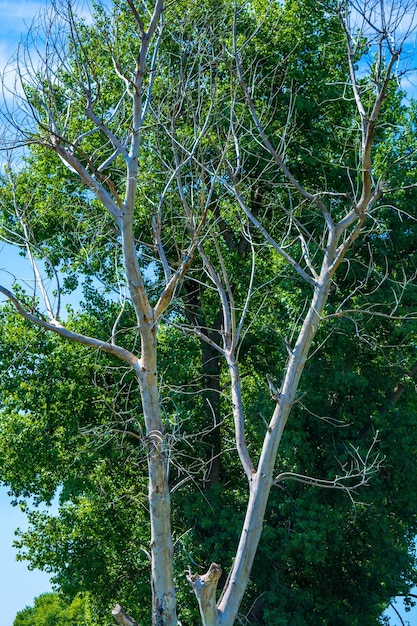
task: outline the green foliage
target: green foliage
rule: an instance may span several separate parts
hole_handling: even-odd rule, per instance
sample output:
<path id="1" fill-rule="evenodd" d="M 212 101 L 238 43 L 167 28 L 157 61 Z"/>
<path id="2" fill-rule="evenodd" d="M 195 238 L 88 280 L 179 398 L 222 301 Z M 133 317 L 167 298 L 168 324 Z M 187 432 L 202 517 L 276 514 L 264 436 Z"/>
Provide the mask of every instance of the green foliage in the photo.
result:
<path id="1" fill-rule="evenodd" d="M 18 613 L 13 623 L 13 626 L 98 626 L 98 623 L 93 620 L 89 606 L 88 597 L 79 595 L 74 598 L 69 604 L 56 593 L 46 593 L 35 598 L 34 607 L 27 607 Z"/>
<path id="2" fill-rule="evenodd" d="M 310 626 L 375 626 L 390 598 L 416 584 L 415 555 L 417 469 L 414 378 L 416 325 L 410 314 L 415 310 L 416 290 L 407 277 L 415 275 L 416 224 L 410 209 L 415 203 L 416 164 L 412 141 L 416 126 L 416 106 L 406 107 L 393 86 L 376 133 L 375 171 L 391 189 L 379 203 L 376 227 L 354 245 L 333 289 L 279 452 L 275 470 L 331 480 L 357 459 L 365 457 L 375 437 L 382 465 L 366 486 L 349 495 L 292 482 L 281 482 L 272 493 L 250 588 L 241 610 L 247 624 Z M 225 265 L 237 313 L 245 309 L 249 284 L 252 290 L 240 353 L 246 431 L 252 456 L 257 459 L 274 402 L 269 381 L 278 388 L 311 289 L 245 219 L 230 191 L 232 165 L 237 159 L 229 129 L 232 118 L 241 149 L 238 187 L 253 213 L 269 225 L 272 236 L 290 242 L 293 258 L 303 259 L 299 223 L 311 234 L 311 259 L 323 253 L 317 208 L 304 201 L 290 214 L 295 198 L 259 142 L 231 61 L 233 4 L 208 1 L 171 3 L 154 75 L 153 102 L 143 132 L 134 234 L 153 303 L 163 279 L 163 269 L 156 259 L 151 220 L 161 219 L 162 241 L 171 268 L 177 268 L 192 235 L 180 212 L 179 189 L 167 186 L 166 175 L 174 170 L 173 135 L 190 151 L 207 120 L 208 130 L 199 143 L 195 160 L 182 156 L 181 189 L 197 224 L 203 215 L 207 228 L 203 250 L 220 275 Z M 85 592 L 101 620 L 116 600 L 142 624 L 149 624 L 148 554 L 150 531 L 147 516 L 146 449 L 139 392 L 133 373 L 110 356 L 99 355 L 27 325 L 6 306 L 0 316 L 1 407 L 0 412 L 0 478 L 28 512 L 30 527 L 17 541 L 20 557 L 53 574 L 53 581 L 69 598 Z M 216 560 L 227 570 L 232 562 L 244 515 L 247 486 L 235 451 L 227 370 L 217 352 L 179 328 L 193 323 L 218 342 L 221 331 L 221 305 L 205 274 L 203 261 L 196 254 L 189 272 L 158 331 L 160 390 L 169 451 L 178 600 L 182 626 L 198 623 L 194 598 L 183 582 L 186 570 L 203 571 Z M 243 69 L 259 114 L 271 138 L 286 136 L 284 158 L 303 186 L 330 192 L 325 204 L 336 216 L 351 203 L 347 193 L 356 185 L 360 121 L 352 100 L 345 97 L 347 67 L 340 26 L 329 4 L 301 0 L 282 3 L 258 0 L 237 4 L 236 27 Z M 2 234 L 23 234 L 12 200 L 14 196 L 36 240 L 35 257 L 47 257 L 63 276 L 65 291 L 83 283 L 85 299 L 77 312 L 68 312 L 68 328 L 108 341 L 121 308 L 112 294 L 124 288 L 120 240 L 110 217 L 62 164 L 35 145 L 12 180 L 2 177 Z M 121 72 L 126 71 L 138 44 L 125 2 L 117 2 L 112 19 L 99 7 L 97 25 L 82 25 L 80 35 L 93 72 L 96 104 L 104 119 L 123 95 L 124 81 L 115 75 L 106 45 L 117 49 Z M 89 167 L 99 167 L 112 153 L 85 115 L 76 53 L 70 48 L 53 97 L 59 119 L 67 119 L 66 96 L 73 91 L 67 141 L 76 143 L 82 155 L 93 154 Z M 17 616 L 14 626 L 91 625 L 84 614 L 65 605 L 57 595 L 47 595 Z M 116 329 L 118 345 L 135 351 L 139 340 L 131 305 L 126 303 Z M 49 502 L 59 493 L 59 514 L 55 517 L 27 505 Z M 128 129 L 124 105 L 110 120 L 110 130 Z M 111 166 L 115 194 L 123 192 L 118 156 Z M 215 171 L 217 178 L 207 202 L 207 178 Z"/>

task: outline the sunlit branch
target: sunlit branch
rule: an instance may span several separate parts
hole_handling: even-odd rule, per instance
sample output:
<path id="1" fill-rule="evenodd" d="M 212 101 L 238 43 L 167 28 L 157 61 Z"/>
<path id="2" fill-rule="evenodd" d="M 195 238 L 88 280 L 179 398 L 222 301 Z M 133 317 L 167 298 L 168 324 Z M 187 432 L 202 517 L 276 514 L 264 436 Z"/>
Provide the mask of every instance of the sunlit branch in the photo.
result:
<path id="1" fill-rule="evenodd" d="M 247 289 L 245 301 L 242 312 L 240 318 L 238 327 L 236 331 L 236 337 L 235 339 L 236 345 L 238 347 L 241 336 L 242 331 L 249 308 L 250 301 L 253 293 L 253 288 L 255 275 L 256 263 L 256 257 L 255 248 L 253 244 L 251 236 L 249 231 L 246 232 L 244 228 L 242 227 L 243 236 L 247 239 L 251 247 L 251 270 L 249 283 Z"/>
<path id="2" fill-rule="evenodd" d="M 316 281 L 300 266 L 298 262 L 289 255 L 274 239 L 267 230 L 252 213 L 245 202 L 241 193 L 236 184 L 234 184 L 234 192 L 237 200 L 240 206 L 243 210 L 245 214 L 255 227 L 261 232 L 265 239 L 297 272 L 297 273 L 313 287 L 316 287 Z"/>
<path id="3" fill-rule="evenodd" d="M 17 311 L 23 318 L 39 327 L 81 344 L 85 345 L 116 356 L 127 363 L 138 372 L 140 365 L 140 359 L 127 350 L 119 346 L 94 338 L 69 330 L 61 324 L 57 320 L 53 319 L 48 322 L 29 311 L 23 306 L 13 293 L 4 287 L 0 285 L 0 293 L 3 293 L 15 307 Z"/>
<path id="4" fill-rule="evenodd" d="M 244 422 L 244 413 L 241 390 L 241 379 L 238 365 L 233 351 L 226 351 L 225 355 L 228 366 L 231 379 L 232 403 L 232 407 L 235 429 L 235 436 L 236 446 L 243 469 L 249 482 L 253 476 L 255 469 L 250 457 L 246 440 Z"/>
<path id="5" fill-rule="evenodd" d="M 236 14 L 235 16 L 233 30 L 233 47 L 238 79 L 245 95 L 252 118 L 265 147 L 288 180 L 297 191 L 306 199 L 316 203 L 322 212 L 328 214 L 327 210 L 320 198 L 317 194 L 312 194 L 305 189 L 290 171 L 269 140 L 261 123 L 257 114 L 254 102 L 250 92 L 244 79 L 239 53 L 237 49 L 236 24 Z"/>

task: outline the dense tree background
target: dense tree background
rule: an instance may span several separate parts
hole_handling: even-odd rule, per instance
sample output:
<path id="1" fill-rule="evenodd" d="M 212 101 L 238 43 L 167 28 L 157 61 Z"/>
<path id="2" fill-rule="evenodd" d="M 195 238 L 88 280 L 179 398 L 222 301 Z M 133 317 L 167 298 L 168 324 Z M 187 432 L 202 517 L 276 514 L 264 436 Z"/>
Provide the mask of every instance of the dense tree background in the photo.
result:
<path id="1" fill-rule="evenodd" d="M 414 217 L 416 161 L 412 141 L 416 129 L 415 104 L 405 106 L 404 95 L 393 81 L 378 131 L 374 157 L 376 172 L 387 180 L 377 225 L 357 244 L 333 291 L 277 459 L 277 470 L 331 480 L 356 458 L 364 458 L 374 441 L 382 463 L 367 485 L 349 494 L 289 481 L 277 486 L 271 497 L 250 586 L 241 611 L 241 623 L 283 626 L 376 626 L 390 599 L 417 584 L 414 540 L 417 530 L 417 473 L 415 308 L 416 226 Z M 140 400 L 131 372 L 110 356 L 96 354 L 26 324 L 5 304 L 0 316 L 0 397 L 0 477 L 29 516 L 30 528 L 18 538 L 19 556 L 52 573 L 55 586 L 70 600 L 85 591 L 99 621 L 117 600 L 141 624 L 149 623 L 147 490 Z M 181 329 L 196 320 L 216 341 L 221 321 L 219 306 L 203 278 L 203 267 L 195 262 L 159 332 L 163 409 L 170 442 L 176 577 L 180 582 L 188 568 L 204 570 L 212 560 L 231 565 L 246 505 L 246 485 L 233 444 L 233 429 L 225 368 L 215 351 Z M 256 83 L 256 103 L 271 136 L 286 134 L 285 158 L 305 187 L 350 188 L 358 145 L 357 119 L 353 101 L 344 97 L 347 69 L 340 25 L 326 4 L 300 0 L 281 4 L 254 1 L 241 6 L 237 20 L 238 38 L 249 40 L 241 55 L 249 83 Z M 211 130 L 200 150 L 215 168 L 219 149 L 229 131 L 231 100 L 241 134 L 247 200 L 253 213 L 269 223 L 273 237 L 288 228 L 284 214 L 294 199 L 257 140 L 230 60 L 232 5 L 207 2 L 178 2 L 173 7 L 160 50 L 161 68 L 155 79 L 153 122 L 175 111 L 178 137 L 194 137 L 208 115 Z M 63 276 L 67 292 L 84 282 L 84 301 L 67 315 L 69 328 L 106 339 L 112 335 L 121 278 L 111 261 L 120 258 L 120 246 L 109 218 L 54 156 L 44 154 L 35 144 L 16 175 L 2 177 L 2 227 L 5 238 L 20 228 L 12 201 L 31 208 L 30 226 L 37 243 L 36 256 L 46 255 Z M 248 328 L 240 350 L 243 393 L 251 451 L 259 450 L 273 402 L 271 391 L 287 359 L 287 343 L 300 323 L 298 316 L 307 297 L 307 287 L 249 224 L 243 232 L 236 202 L 217 185 L 207 217 L 213 237 L 207 243 L 208 254 L 218 246 L 227 265 L 235 301 L 242 309 L 255 249 L 257 262 Z M 150 121 L 143 158 L 136 229 L 151 290 L 164 278 L 162 268 L 156 264 L 145 210 L 150 201 L 156 208 L 165 184 L 159 164 L 169 157 L 169 134 Z M 84 42 L 108 106 L 118 101 L 120 85 L 112 83 L 105 51 L 106 13 L 99 8 L 99 28 L 82 27 Z M 125 303 L 117 341 L 131 350 L 138 339 L 129 302 Z M 198 619 L 193 594 L 181 586 L 177 594 L 182 625 L 192 626 Z M 14 626 L 27 626 L 35 611 L 48 612 L 49 601 L 58 611 L 60 601 L 54 596 L 41 596 L 34 608 L 19 613 Z M 128 13 L 120 2 L 120 59 L 128 58 L 131 38 Z M 58 492 L 60 502 L 59 515 L 51 516 L 27 503 L 49 502 Z M 314 234 L 316 215 L 308 205 L 301 207 L 297 216 Z M 204 175 L 193 172 L 186 194 L 197 197 L 204 185 Z M 187 235 L 179 218 L 170 227 L 179 240 Z M 180 263 L 177 249 L 168 250 L 170 265 Z M 86 137 L 85 153 L 96 148 L 93 134 Z M 17 292 L 30 303 L 33 295 Z M 409 157 L 388 170 L 405 153 Z M 171 191 L 173 208 L 180 200 Z"/>

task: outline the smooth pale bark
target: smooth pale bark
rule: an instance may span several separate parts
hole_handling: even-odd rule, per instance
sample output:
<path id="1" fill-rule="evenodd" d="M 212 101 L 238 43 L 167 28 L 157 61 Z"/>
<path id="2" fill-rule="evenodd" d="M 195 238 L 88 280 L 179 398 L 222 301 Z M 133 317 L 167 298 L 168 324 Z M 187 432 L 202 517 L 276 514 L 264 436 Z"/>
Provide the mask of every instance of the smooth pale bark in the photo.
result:
<path id="1" fill-rule="evenodd" d="M 290 356 L 273 416 L 268 426 L 257 470 L 253 465 L 246 445 L 239 371 L 236 359 L 238 339 L 246 310 L 246 303 L 237 332 L 233 296 L 220 248 L 214 240 L 222 275 L 218 274 L 204 252 L 194 215 L 183 192 L 178 155 L 179 147 L 172 147 L 176 170 L 170 173 L 170 183 L 177 177 L 178 189 L 192 237 L 179 268 L 172 274 L 162 245 L 159 222 L 154 236 L 166 277 L 166 284 L 154 308 L 150 305 L 139 262 L 133 223 L 138 184 L 142 126 L 151 101 L 153 78 L 146 79 L 153 71 L 157 56 L 158 38 L 162 31 L 163 0 L 155 0 L 147 31 L 133 0 L 127 0 L 137 27 L 139 48 L 132 73 L 123 78 L 128 86 L 132 105 L 131 118 L 123 128 L 131 128 L 128 141 L 117 137 L 97 113 L 96 103 L 89 90 L 84 90 L 87 101 L 85 112 L 90 121 L 124 160 L 126 176 L 124 194 L 110 176 L 105 184 L 97 173 L 104 171 L 103 164 L 96 169 L 81 151 L 77 157 L 77 142 L 60 135 L 54 117 L 62 112 L 56 106 L 54 93 L 49 94 L 50 82 L 34 81 L 33 91 L 46 89 L 38 101 L 45 110 L 39 114 L 33 107 L 34 118 L 46 132 L 39 135 L 39 142 L 54 150 L 60 158 L 108 210 L 121 234 L 126 278 L 141 337 L 141 358 L 112 343 L 75 333 L 65 328 L 54 316 L 51 306 L 47 306 L 50 317 L 49 322 L 25 310 L 13 294 L 0 287 L 23 317 L 29 321 L 67 338 L 114 355 L 126 362 L 135 370 L 140 387 L 146 432 L 149 484 L 148 492 L 151 535 L 152 626 L 176 626 L 175 590 L 173 582 L 173 545 L 171 532 L 168 454 L 161 414 L 158 388 L 156 332 L 158 319 L 170 304 L 180 280 L 185 276 L 194 250 L 198 249 L 209 276 L 218 291 L 222 320 L 206 337 L 208 346 L 203 354 L 203 373 L 209 383 L 209 364 L 213 360 L 216 379 L 213 400 L 207 390 L 205 398 L 212 408 L 220 396 L 219 364 L 214 355 L 216 334 L 224 338 L 224 354 L 229 367 L 237 450 L 249 484 L 249 501 L 236 557 L 221 598 L 216 607 L 216 591 L 221 569 L 213 563 L 207 573 L 188 577 L 198 600 L 203 626 L 232 626 L 248 584 L 252 566 L 262 532 L 263 521 L 270 491 L 274 481 L 274 466 L 279 444 L 294 401 L 300 379 L 326 303 L 333 275 L 349 247 L 360 233 L 366 215 L 382 192 L 373 182 L 371 157 L 375 126 L 388 86 L 392 69 L 401 52 L 389 46 L 390 58 L 381 57 L 374 103 L 369 109 L 363 105 L 360 86 L 356 78 L 356 45 L 345 25 L 352 89 L 362 124 L 362 150 L 360 167 L 361 181 L 360 196 L 339 223 L 335 224 L 323 199 L 323 194 L 308 191 L 290 170 L 283 155 L 274 147 L 256 111 L 252 88 L 246 85 L 238 51 L 235 23 L 233 36 L 237 73 L 257 133 L 266 150 L 291 187 L 306 201 L 315 205 L 324 217 L 328 239 L 321 272 L 319 277 L 307 252 L 303 266 L 289 254 L 286 246 L 280 245 L 265 228 L 256 210 L 249 209 L 233 172 L 228 170 L 236 200 L 251 224 L 314 291 L 311 302 L 296 344 Z M 214 445 L 216 464 L 209 482 L 218 481 L 220 443 L 218 426 L 215 420 Z M 118 606 L 114 615 L 120 624 L 133 626 L 137 623 Z M 196 149 L 211 118 L 207 116 L 196 143 L 181 166 L 196 156 Z M 81 73 L 95 80 L 82 53 L 79 57 L 82 71 L 77 68 L 76 77 Z M 225 240 L 231 236 L 219 210 L 218 219 Z M 196 321 L 195 334 L 201 337 L 201 329 L 207 326 Z M 390 36 L 387 29 L 380 32 L 382 40 Z M 73 35 L 74 48 L 83 39 Z M 70 17 L 69 22 L 76 34 L 77 28 Z M 400 386 L 395 392 L 394 402 L 401 392 Z M 113 57 L 114 66 L 118 67 L 118 59 Z M 348 198 L 347 193 L 333 195 Z"/>
<path id="2" fill-rule="evenodd" d="M 258 468 L 252 475 L 249 482 L 249 501 L 242 531 L 235 559 L 225 588 L 218 604 L 217 625 L 228 626 L 233 625 L 249 581 L 251 570 L 262 532 L 264 517 L 268 500 L 274 477 L 274 467 L 278 448 L 284 428 L 292 407 L 300 378 L 306 362 L 308 352 L 317 330 L 321 315 L 327 301 L 331 278 L 331 274 L 327 272 L 322 275 L 322 279 L 316 290 L 307 315 L 305 319 L 296 344 L 289 361 L 280 396 L 266 434 Z"/>
<path id="3" fill-rule="evenodd" d="M 129 615 L 125 612 L 119 604 L 116 604 L 112 611 L 112 614 L 116 621 L 123 626 L 138 626 L 137 622 Z"/>
<path id="4" fill-rule="evenodd" d="M 244 414 L 241 390 L 241 381 L 238 364 L 232 354 L 226 352 L 226 358 L 229 370 L 231 383 L 231 387 L 232 407 L 234 419 L 236 445 L 240 460 L 250 485 L 255 471 L 249 455 L 246 441 L 244 423 Z"/>
<path id="5" fill-rule="evenodd" d="M 188 575 L 187 579 L 192 586 L 198 602 L 202 621 L 202 626 L 215 626 L 218 622 L 218 613 L 216 605 L 216 595 L 217 585 L 222 572 L 220 565 L 212 563 L 207 573 L 203 575 Z"/>
<path id="6" fill-rule="evenodd" d="M 173 546 L 171 528 L 171 517 L 170 494 L 168 479 L 168 457 L 160 407 L 160 403 L 157 378 L 156 324 L 148 324 L 147 333 L 142 326 L 141 332 L 142 338 L 142 353 L 138 375 L 141 393 L 143 411 L 146 428 L 146 437 L 148 452 L 148 494 L 151 530 L 151 572 L 152 594 L 152 626 L 176 626 L 177 622 L 176 613 L 176 596 L 173 581 Z"/>

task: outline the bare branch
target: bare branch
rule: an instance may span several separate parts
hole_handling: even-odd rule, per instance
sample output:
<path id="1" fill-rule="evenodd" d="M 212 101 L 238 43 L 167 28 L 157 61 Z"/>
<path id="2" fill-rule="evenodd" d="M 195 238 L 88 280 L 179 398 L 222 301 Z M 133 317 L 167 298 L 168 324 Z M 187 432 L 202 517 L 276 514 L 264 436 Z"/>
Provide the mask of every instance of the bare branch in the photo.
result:
<path id="1" fill-rule="evenodd" d="M 233 34 L 233 47 L 238 79 L 241 86 L 244 92 L 252 118 L 265 147 L 281 170 L 289 181 L 302 197 L 315 203 L 324 214 L 328 215 L 327 209 L 317 194 L 312 194 L 305 189 L 293 175 L 275 149 L 269 140 L 263 127 L 258 117 L 253 99 L 244 79 L 239 55 L 237 47 L 236 28 L 236 13 L 235 16 Z"/>
<path id="2" fill-rule="evenodd" d="M 301 277 L 313 287 L 315 287 L 317 283 L 299 264 L 299 263 L 288 254 L 273 238 L 266 229 L 252 213 L 244 200 L 235 181 L 234 182 L 234 193 L 239 204 L 252 224 L 261 232 L 265 239 L 297 272 Z"/>
<path id="3" fill-rule="evenodd" d="M 240 460 L 244 469 L 249 484 L 255 472 L 253 464 L 250 457 L 246 441 L 244 422 L 244 414 L 241 390 L 241 383 L 238 365 L 232 352 L 226 351 L 226 359 L 229 369 L 231 381 L 232 403 L 232 407 L 234 419 L 236 445 Z"/>
<path id="4" fill-rule="evenodd" d="M 377 432 L 367 453 L 363 460 L 357 448 L 353 450 L 353 458 L 350 464 L 345 464 L 342 468 L 345 473 L 341 476 L 337 476 L 331 480 L 326 480 L 292 472 L 282 472 L 275 478 L 274 483 L 276 485 L 285 480 L 292 480 L 313 486 L 324 488 L 339 489 L 348 492 L 352 492 L 363 486 L 367 485 L 370 479 L 379 469 L 384 459 L 380 458 L 378 454 L 373 454 L 373 451 L 378 442 L 378 432 Z"/>
<path id="5" fill-rule="evenodd" d="M 14 294 L 2 286 L 0 286 L 0 293 L 3 293 L 15 307 L 17 311 L 23 318 L 37 326 L 71 340 L 76 342 L 116 356 L 124 361 L 134 368 L 136 372 L 140 370 L 140 361 L 137 357 L 127 350 L 116 345 L 69 330 L 56 320 L 52 319 L 48 322 L 29 311 L 27 311 Z"/>

